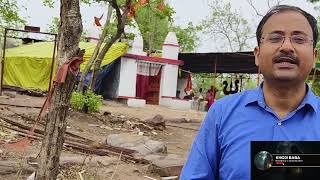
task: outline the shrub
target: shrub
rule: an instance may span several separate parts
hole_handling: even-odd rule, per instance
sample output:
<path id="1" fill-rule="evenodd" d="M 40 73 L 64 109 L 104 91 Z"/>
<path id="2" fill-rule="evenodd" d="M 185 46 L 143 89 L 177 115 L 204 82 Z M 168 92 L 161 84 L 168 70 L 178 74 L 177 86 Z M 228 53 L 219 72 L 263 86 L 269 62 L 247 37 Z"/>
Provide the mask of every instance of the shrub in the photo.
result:
<path id="1" fill-rule="evenodd" d="M 70 102 L 71 104 L 71 108 L 77 111 L 94 112 L 98 112 L 100 108 L 102 105 L 102 97 L 103 96 L 94 94 L 92 91 L 88 91 L 84 93 L 84 94 L 80 92 L 73 92 L 72 95 Z"/>

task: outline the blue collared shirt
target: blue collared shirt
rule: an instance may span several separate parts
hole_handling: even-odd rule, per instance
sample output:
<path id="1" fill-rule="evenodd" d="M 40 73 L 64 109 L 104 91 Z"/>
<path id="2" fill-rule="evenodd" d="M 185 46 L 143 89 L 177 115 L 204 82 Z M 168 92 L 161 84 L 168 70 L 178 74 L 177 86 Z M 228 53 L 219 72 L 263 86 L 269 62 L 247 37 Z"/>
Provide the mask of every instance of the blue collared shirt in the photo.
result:
<path id="1" fill-rule="evenodd" d="M 303 141 L 320 140 L 320 101 L 319 97 L 315 96 L 309 88 L 307 88 L 307 94 L 297 109 L 290 113 L 285 118 L 280 119 L 274 111 L 266 105 L 263 94 L 262 87 L 260 87 L 225 97 L 215 102 L 208 112 L 204 121 L 193 144 L 187 161 L 184 167 L 180 178 L 183 180 L 200 179 L 215 180 L 250 180 L 250 141 Z"/>

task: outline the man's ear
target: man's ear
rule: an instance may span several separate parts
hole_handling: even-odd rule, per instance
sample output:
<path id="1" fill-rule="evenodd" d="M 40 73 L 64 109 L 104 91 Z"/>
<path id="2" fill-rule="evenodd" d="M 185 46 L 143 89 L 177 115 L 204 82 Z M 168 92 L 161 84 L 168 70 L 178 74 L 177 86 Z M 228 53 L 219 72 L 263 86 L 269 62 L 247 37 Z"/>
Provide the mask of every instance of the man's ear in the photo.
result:
<path id="1" fill-rule="evenodd" d="M 318 59 L 318 52 L 317 48 L 314 48 L 314 64 L 313 68 L 316 68 L 316 64 Z"/>
<path id="2" fill-rule="evenodd" d="M 259 66 L 259 58 L 260 50 L 259 46 L 256 46 L 254 49 L 255 62 L 256 66 Z"/>

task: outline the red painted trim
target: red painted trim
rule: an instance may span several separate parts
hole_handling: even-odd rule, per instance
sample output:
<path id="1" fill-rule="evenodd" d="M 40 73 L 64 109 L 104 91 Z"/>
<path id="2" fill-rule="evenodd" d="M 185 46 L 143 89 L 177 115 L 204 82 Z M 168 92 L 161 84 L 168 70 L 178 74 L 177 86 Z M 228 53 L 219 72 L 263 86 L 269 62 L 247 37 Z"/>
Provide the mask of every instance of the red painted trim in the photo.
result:
<path id="1" fill-rule="evenodd" d="M 167 46 L 180 47 L 180 45 L 172 44 L 163 44 L 163 46 Z"/>
<path id="2" fill-rule="evenodd" d="M 136 97 L 132 97 L 124 96 L 118 96 L 118 99 L 138 99 Z"/>
<path id="3" fill-rule="evenodd" d="M 168 98 L 175 99 L 177 97 L 165 96 L 161 96 L 161 98 Z"/>
<path id="4" fill-rule="evenodd" d="M 165 58 L 153 57 L 137 55 L 128 53 L 122 56 L 125 56 L 123 57 L 133 58 L 138 60 L 142 60 L 146 61 L 153 62 L 165 63 L 175 65 L 184 65 L 184 61 L 180 60 L 169 59 Z"/>

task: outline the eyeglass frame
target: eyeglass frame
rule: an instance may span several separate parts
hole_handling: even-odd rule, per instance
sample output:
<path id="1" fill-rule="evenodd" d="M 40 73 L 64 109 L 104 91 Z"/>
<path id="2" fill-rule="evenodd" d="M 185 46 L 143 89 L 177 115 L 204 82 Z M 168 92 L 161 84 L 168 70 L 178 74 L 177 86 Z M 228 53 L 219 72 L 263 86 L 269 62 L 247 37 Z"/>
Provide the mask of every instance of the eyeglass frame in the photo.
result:
<path id="1" fill-rule="evenodd" d="M 314 42 L 313 38 L 311 38 L 307 35 L 301 34 L 296 34 L 289 36 L 288 37 L 283 35 L 279 33 L 268 33 L 266 34 L 265 34 L 261 37 L 260 42 L 261 43 L 267 42 L 267 43 L 276 45 L 277 44 L 278 44 L 280 48 L 284 43 L 287 38 L 289 38 L 290 42 L 293 47 L 296 45 L 300 45 L 311 44 Z M 277 35 L 282 38 L 281 41 L 277 42 L 271 42 L 265 39 L 267 38 L 265 37 L 269 35 Z M 305 38 L 305 42 L 301 43 L 294 42 L 292 41 L 292 37 L 296 37 L 294 36 L 303 36 Z M 266 41 L 264 41 L 262 40 L 266 40 Z M 282 40 L 282 44 L 281 42 Z"/>

